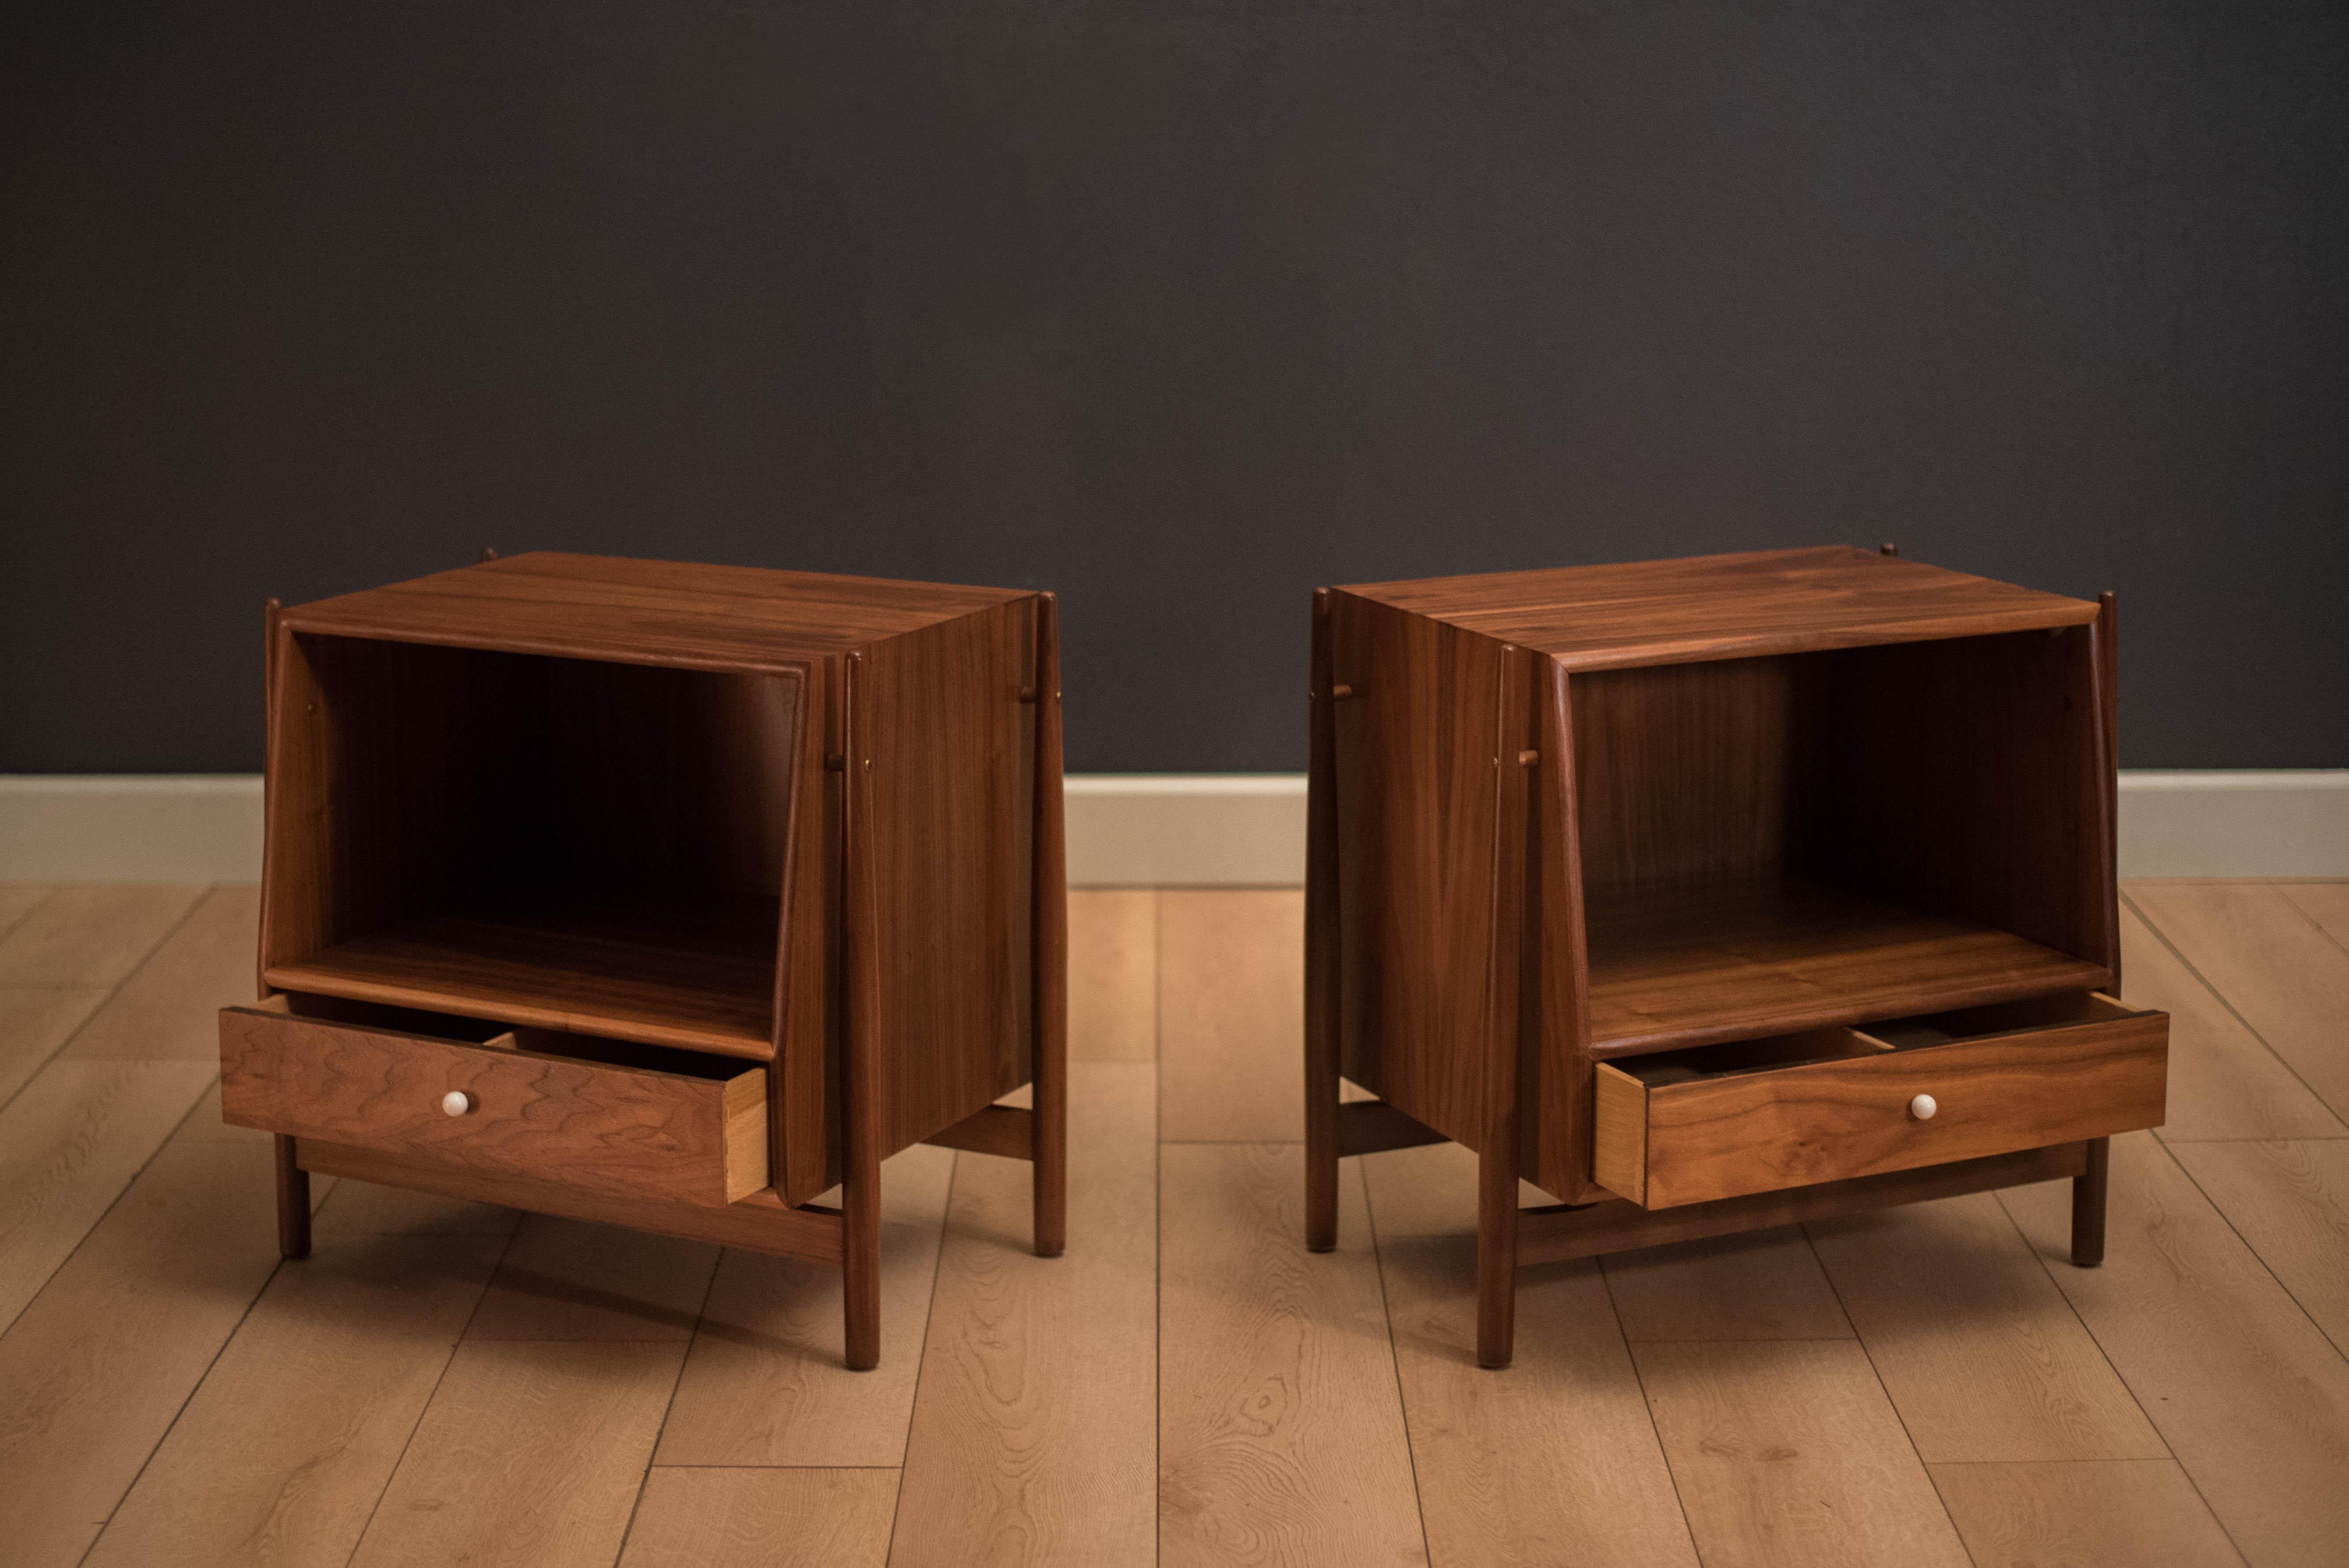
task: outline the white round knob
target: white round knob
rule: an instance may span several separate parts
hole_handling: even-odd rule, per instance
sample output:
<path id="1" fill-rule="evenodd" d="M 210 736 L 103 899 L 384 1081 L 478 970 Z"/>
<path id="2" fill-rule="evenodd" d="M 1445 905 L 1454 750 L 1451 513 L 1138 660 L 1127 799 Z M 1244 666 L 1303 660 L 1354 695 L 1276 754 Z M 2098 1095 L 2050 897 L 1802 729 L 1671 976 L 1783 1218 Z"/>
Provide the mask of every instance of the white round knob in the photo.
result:
<path id="1" fill-rule="evenodd" d="M 451 1090 L 445 1095 L 440 1102 L 441 1108 L 445 1114 L 452 1118 L 464 1116 L 473 1108 L 474 1101 L 471 1096 L 462 1090 Z M 1925 1114 L 1930 1114 L 1930 1109 Z"/>
<path id="2" fill-rule="evenodd" d="M 1914 1118 L 1920 1120 L 1930 1119 L 1937 1114 L 1938 1105 L 1934 1098 L 1927 1094 L 1918 1094 L 1909 1102 L 1909 1109 Z"/>

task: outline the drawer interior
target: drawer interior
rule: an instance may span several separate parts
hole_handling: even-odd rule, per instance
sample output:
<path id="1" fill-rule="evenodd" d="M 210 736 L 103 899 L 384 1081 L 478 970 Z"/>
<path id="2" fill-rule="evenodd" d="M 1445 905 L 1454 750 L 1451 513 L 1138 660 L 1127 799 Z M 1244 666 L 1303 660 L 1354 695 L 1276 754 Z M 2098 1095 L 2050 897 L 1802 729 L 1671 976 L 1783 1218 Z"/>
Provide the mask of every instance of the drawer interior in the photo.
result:
<path id="1" fill-rule="evenodd" d="M 2103 993 L 2078 991 L 1957 1010 L 1868 1023 L 1857 1026 L 1830 1026 L 1749 1040 L 1610 1060 L 1605 1064 L 1654 1088 L 1837 1059 L 1866 1058 L 1889 1053 L 2005 1035 L 2065 1027 L 2135 1016 L 2135 1011 Z"/>
<path id="2" fill-rule="evenodd" d="M 502 1022 L 299 992 L 284 992 L 262 1005 L 262 1009 L 380 1032 L 412 1035 L 498 1049 L 512 1050 L 716 1082 L 729 1082 L 758 1068 L 740 1059 L 556 1029 L 507 1025 Z"/>

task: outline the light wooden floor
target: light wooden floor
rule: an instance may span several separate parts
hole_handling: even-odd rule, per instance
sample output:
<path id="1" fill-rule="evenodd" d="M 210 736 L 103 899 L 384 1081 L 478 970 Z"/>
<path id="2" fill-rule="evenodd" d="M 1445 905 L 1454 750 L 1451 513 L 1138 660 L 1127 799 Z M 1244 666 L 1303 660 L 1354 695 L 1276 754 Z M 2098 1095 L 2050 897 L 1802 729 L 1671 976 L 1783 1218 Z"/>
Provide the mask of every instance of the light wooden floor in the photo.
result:
<path id="1" fill-rule="evenodd" d="M 2087 1273 L 2063 1263 L 2068 1201 L 2061 1183 L 1526 1274 L 1513 1371 L 1472 1367 L 1470 1163 L 1447 1147 L 1347 1162 L 1340 1252 L 1300 1250 L 1299 896 L 1280 892 L 1088 892 L 1072 896 L 1073 1211 L 1064 1259 L 1029 1256 L 1025 1167 L 922 1148 L 891 1162 L 884 1367 L 842 1371 L 836 1274 L 707 1247 L 321 1180 L 315 1257 L 283 1265 L 274 1254 L 267 1140 L 217 1121 L 212 1009 L 250 995 L 254 894 L 249 887 L 0 887 L 0 1546 L 5 1564 L 2344 1564 L 2349 1544 L 2349 883 L 2163 883 L 2128 890 L 2127 997 L 2174 1015 L 2170 1125 L 2116 1141 L 2109 1263 Z"/>

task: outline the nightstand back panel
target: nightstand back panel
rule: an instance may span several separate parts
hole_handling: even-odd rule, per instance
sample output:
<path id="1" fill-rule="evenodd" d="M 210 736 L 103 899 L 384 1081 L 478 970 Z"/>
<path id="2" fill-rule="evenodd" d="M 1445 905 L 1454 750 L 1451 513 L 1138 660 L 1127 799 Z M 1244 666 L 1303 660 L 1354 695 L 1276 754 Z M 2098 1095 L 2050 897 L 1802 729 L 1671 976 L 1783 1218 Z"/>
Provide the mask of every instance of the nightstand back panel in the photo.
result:
<path id="1" fill-rule="evenodd" d="M 1332 679 L 1350 694 L 1335 703 L 1335 795 L 1340 848 L 1340 1071 L 1411 1117 L 1472 1148 L 1481 1144 L 1495 911 L 1495 840 L 1503 656 L 1501 645 L 1470 632 L 1340 593 L 1331 595 Z"/>

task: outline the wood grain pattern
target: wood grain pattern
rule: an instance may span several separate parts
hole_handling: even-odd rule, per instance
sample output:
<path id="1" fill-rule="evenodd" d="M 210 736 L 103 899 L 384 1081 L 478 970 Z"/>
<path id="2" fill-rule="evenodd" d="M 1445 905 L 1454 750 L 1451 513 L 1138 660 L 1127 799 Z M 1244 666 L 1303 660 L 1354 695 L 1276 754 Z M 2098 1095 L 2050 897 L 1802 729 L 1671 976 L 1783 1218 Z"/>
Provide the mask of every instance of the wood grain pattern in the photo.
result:
<path id="1" fill-rule="evenodd" d="M 1062 789 L 1062 700 L 1057 599 L 1044 593 L 1034 603 L 1034 655 L 1029 702 L 1032 721 L 1029 830 L 1030 838 L 1029 1032 L 1031 1108 L 1030 1145 L 1035 1250 L 1040 1257 L 1059 1256 L 1065 1249 L 1067 1204 L 1067 919 Z"/>
<path id="2" fill-rule="evenodd" d="M 0 883 L 0 939 L 4 939 L 15 927 L 54 891 L 54 884 L 17 883 Z"/>
<path id="3" fill-rule="evenodd" d="M 212 888 L 76 1035 L 67 1054 L 69 1059 L 216 1059 L 218 1046 L 216 1014 L 220 1007 L 250 1002 L 259 903 L 257 887 L 243 884 Z"/>
<path id="4" fill-rule="evenodd" d="M 0 1113 L 0 1326 L 11 1323 L 129 1183 L 206 1088 L 212 1075 L 204 1064 L 171 1061 L 50 1062 Z"/>
<path id="5" fill-rule="evenodd" d="M 1154 1536 L 1158 1212 L 1153 1068 L 1143 1065 L 1078 1063 L 1071 1065 L 1070 1225 L 1076 1244 L 1061 1259 L 1036 1258 L 1030 1245 L 1031 1184 L 1021 1163 L 960 1155 L 910 1434 L 891 1560 L 895 1568 L 959 1568 L 971 1563 L 1149 1564 Z"/>
<path id="6" fill-rule="evenodd" d="M 3 1555 L 14 1564 L 78 1563 L 278 1264 L 270 1222 L 269 1152 L 251 1145 L 194 1144 L 162 1150 L 0 1340 L 0 1517 L 9 1521 Z"/>
<path id="7" fill-rule="evenodd" d="M 685 1469 L 657 1466 L 647 1473 L 617 1568 L 885 1568 L 899 1480 L 895 1469 Z"/>
<path id="8" fill-rule="evenodd" d="M 475 1044 L 254 1008 L 228 1008 L 219 1014 L 223 1116 L 246 1126 L 492 1173 L 513 1173 L 657 1202 L 724 1205 L 764 1188 L 766 1169 L 765 1074 L 679 1053 L 611 1047 L 574 1036 L 529 1036 L 527 1043 L 633 1058 L 616 1063 L 491 1043 Z M 445 1115 L 441 1100 L 451 1091 L 469 1095 L 473 1108 L 457 1118 Z"/>
<path id="9" fill-rule="evenodd" d="M 187 913 L 205 890 L 194 885 L 111 886 L 74 884 L 57 888 L 13 923 L 0 941 L 0 986 L 56 985 L 115 985 L 129 974 Z"/>
<path id="10" fill-rule="evenodd" d="M 1426 1561 L 1392 1357 L 1359 1175 L 1341 1175 L 1340 1238 L 1335 1253 L 1309 1255 L 1300 1245 L 1301 1150 L 1295 1145 L 1168 1145 L 1163 1152 L 1159 1560 L 1165 1564 L 1416 1563 Z"/>
<path id="11" fill-rule="evenodd" d="M 1816 1219 L 2079 1174 L 2084 1169 L 2084 1144 L 2051 1147 L 1657 1211 L 1618 1200 L 1571 1209 L 1534 1209 L 1520 1215 L 1520 1268 Z"/>
<path id="12" fill-rule="evenodd" d="M 1592 899 L 1588 903 L 1592 1051 L 1601 1057 L 1642 1053 L 1816 1026 L 1951 1008 L 2106 984 L 2106 969 L 1978 923 L 1929 915 L 1818 884 L 1792 880 Z"/>
<path id="13" fill-rule="evenodd" d="M 1506 1376 L 1477 1368 L 1474 1241 L 1467 1232 L 1476 1208 L 1476 1163 L 1459 1149 L 1433 1148 L 1361 1160 L 1431 1562 L 1546 1568 L 1556 1563 L 1638 1563 L 1694 1568 L 1696 1559 L 1632 1366 L 1595 1262 L 1527 1275 L 1518 1290 L 1519 1346 Z"/>
<path id="14" fill-rule="evenodd" d="M 1986 1193 L 1810 1224 L 1813 1242 L 1920 1455 L 1929 1462 L 2157 1459 L 2169 1452 L 1994 1198 Z"/>
<path id="15" fill-rule="evenodd" d="M 840 1213 L 784 1206 L 769 1189 L 735 1203 L 716 1207 L 654 1202 L 560 1182 L 418 1161 L 378 1150 L 300 1139 L 301 1167 L 311 1171 L 382 1184 L 404 1186 L 452 1198 L 486 1202 L 791 1257 L 838 1264 L 843 1253 Z"/>
<path id="16" fill-rule="evenodd" d="M 445 1367 L 503 1243 L 490 1238 L 321 1239 L 310 1261 L 278 1271 L 157 1450 L 87 1560 L 95 1568 L 148 1568 L 166 1561 L 180 1568 L 247 1568 L 257 1559 L 303 1563 L 347 1562 Z"/>
<path id="17" fill-rule="evenodd" d="M 2242 1561 L 2182 1470 L 2171 1460 L 1999 1463 L 1930 1466 L 1929 1471 L 1977 1568 L 2236 1568 Z"/>
<path id="18" fill-rule="evenodd" d="M 1293 1141 L 1303 1137 L 1302 1084 L 1298 1072 L 1303 1011 L 1303 896 L 1291 890 L 1168 890 L 1160 893 L 1161 972 L 1160 1034 L 1161 1138 L 1170 1141 Z"/>
<path id="19" fill-rule="evenodd" d="M 638 1344 L 468 1343 L 460 1345 L 350 1562 L 353 1568 L 402 1568 L 426 1562 L 501 1564 L 502 1568 L 564 1568 L 616 1558 L 684 1352 L 679 1346 Z"/>
<path id="20" fill-rule="evenodd" d="M 1855 1331 L 1801 1229 L 1775 1228 L 1612 1254 L 1602 1260 L 1607 1287 L 1626 1339 L 1632 1341 L 1850 1338 Z"/>
<path id="21" fill-rule="evenodd" d="M 1963 1160 L 2156 1126 L 2162 1118 L 2166 1029 L 2158 1015 L 2123 1015 L 2075 1024 L 1789 1067 L 1648 1086 L 1646 1206 L 1653 1209 Z M 1920 1093 L 1933 1096 L 1940 1109 L 1930 1121 L 1911 1115 L 1910 1100 Z M 1679 1059 L 1654 1056 L 1642 1066 Z"/>
<path id="22" fill-rule="evenodd" d="M 2199 1143 L 2174 1148 L 2171 1153 L 2319 1327 L 2349 1356 L 2349 1141 Z"/>
<path id="23" fill-rule="evenodd" d="M 1357 585 L 1337 591 L 1548 654 L 1572 670 L 1666 664 L 2084 624 L 2095 619 L 2096 605 L 1843 546 L 1814 548 Z"/>
<path id="24" fill-rule="evenodd" d="M 1783 1563 L 1789 1568 L 1868 1568 L 1893 1563 L 1910 1568 L 1971 1568 L 1969 1558 L 1858 1345 L 1848 1340 L 1638 1343 L 1631 1348 L 1691 1530 L 1708 1568 Z"/>
<path id="25" fill-rule="evenodd" d="M 2342 1017 L 2349 1016 L 2349 954 L 2272 885 L 2240 883 L 2148 883 L 2133 886 L 2130 898 L 2141 913 L 2183 951 L 2191 952 L 2198 973 L 2336 1115 L 2349 1119 L 2349 1056 L 2337 1049 Z"/>
<path id="26" fill-rule="evenodd" d="M 2128 979 L 2125 998 L 2132 1006 L 2163 1011 L 2170 1018 L 2168 1114 L 2160 1137 L 2166 1144 L 2205 1139 L 2349 1137 L 2349 1127 L 2148 927 L 2134 907 L 2121 912 L 2122 942 Z"/>
<path id="27" fill-rule="evenodd" d="M 1069 889 L 1068 1041 L 1071 1059 L 1143 1062 L 1157 1059 L 1157 966 L 1159 892 L 1154 889 Z"/>
<path id="28" fill-rule="evenodd" d="M 100 986 L 37 986 L 0 988 L 0 1106 L 4 1104 L 54 1057 L 109 995 L 108 988 Z"/>
<path id="29" fill-rule="evenodd" d="M 2349 950 L 2349 882 L 2285 882 L 2275 884 L 2285 899 L 2345 950 Z"/>
<path id="30" fill-rule="evenodd" d="M 314 1221 L 315 1234 L 421 1236 L 440 1234 L 511 1237 L 523 1216 L 510 1207 L 367 1182 L 330 1178 L 312 1184 L 329 1193 L 321 1200 Z"/>
<path id="31" fill-rule="evenodd" d="M 1649 1159 L 1649 1089 L 1637 1078 L 1605 1062 L 1596 1064 L 1593 1105 L 1593 1176 L 1598 1185 L 1633 1202 L 1647 1205 Z"/>
<path id="32" fill-rule="evenodd" d="M 709 1243 L 544 1215 L 527 1215 L 517 1227 L 463 1337 L 468 1340 L 684 1342 L 691 1340 L 720 1252 Z"/>
<path id="33" fill-rule="evenodd" d="M 2068 1192 L 2061 1187 L 2031 1187 L 2001 1195 L 2061 1288 L 2247 1560 L 2256 1564 L 2323 1563 L 2337 1559 L 2339 1542 L 2349 1536 L 2349 1492 L 2339 1480 L 2349 1470 L 2349 1366 L 2155 1139 L 2139 1133 L 2113 1140 L 2108 1244 L 2103 1267 L 2083 1270 L 2067 1265 Z"/>
<path id="34" fill-rule="evenodd" d="M 740 567 L 715 566 L 534 552 L 286 610 L 285 622 L 295 631 L 540 653 L 560 656 L 698 668 L 778 668 L 812 653 L 843 652 L 1027 596 L 1024 592 Z"/>
<path id="35" fill-rule="evenodd" d="M 903 1460 L 936 1279 L 954 1153 L 919 1145 L 885 1161 L 882 1173 L 880 1293 L 883 1339 L 904 1349 L 868 1372 L 847 1370 L 837 1274 L 829 1267 L 730 1250 L 720 1259 L 655 1459 L 662 1466 L 895 1466 Z"/>

